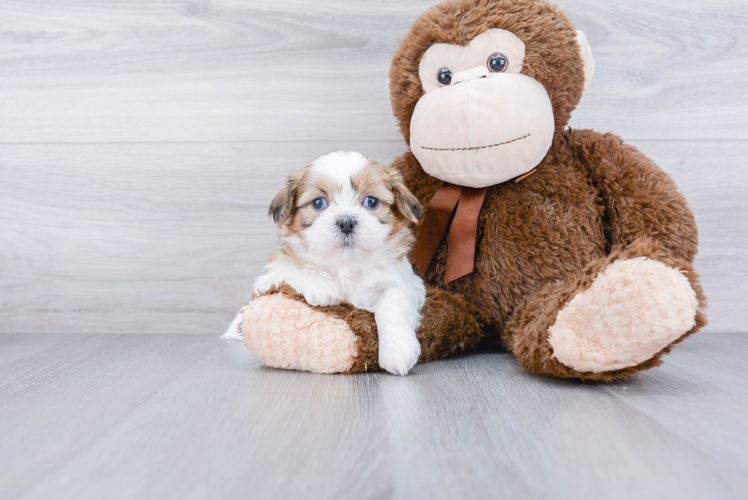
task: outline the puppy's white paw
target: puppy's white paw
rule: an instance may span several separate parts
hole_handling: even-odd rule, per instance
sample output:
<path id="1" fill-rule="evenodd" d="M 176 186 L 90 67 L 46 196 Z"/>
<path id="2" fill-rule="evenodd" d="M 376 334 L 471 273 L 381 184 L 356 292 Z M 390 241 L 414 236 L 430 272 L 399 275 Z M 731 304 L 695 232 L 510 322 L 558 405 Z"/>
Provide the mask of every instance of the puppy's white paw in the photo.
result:
<path id="1" fill-rule="evenodd" d="M 379 341 L 379 364 L 381 368 L 393 374 L 404 376 L 417 362 L 421 352 L 421 348 L 414 331 L 402 332 L 398 335 L 388 335 L 384 339 L 380 334 Z"/>
<path id="2" fill-rule="evenodd" d="M 324 281 L 320 280 L 312 285 L 307 286 L 303 293 L 305 299 L 307 303 L 313 306 L 327 306 L 338 305 L 343 301 L 344 297 L 342 289 L 330 281 Z"/>

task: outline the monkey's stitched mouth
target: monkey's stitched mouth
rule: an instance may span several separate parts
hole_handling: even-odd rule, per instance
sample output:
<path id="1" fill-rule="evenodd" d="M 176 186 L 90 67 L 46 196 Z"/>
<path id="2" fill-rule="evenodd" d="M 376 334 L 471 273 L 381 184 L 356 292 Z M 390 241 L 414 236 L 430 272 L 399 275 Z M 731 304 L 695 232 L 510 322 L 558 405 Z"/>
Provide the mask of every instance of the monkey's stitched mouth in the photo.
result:
<path id="1" fill-rule="evenodd" d="M 505 142 L 488 145 L 472 147 L 460 148 L 435 148 L 420 146 L 420 149 L 436 151 L 463 151 L 483 149 L 495 147 L 504 145 L 519 141 L 527 138 L 531 136 L 531 134 L 527 134 L 527 135 Z"/>

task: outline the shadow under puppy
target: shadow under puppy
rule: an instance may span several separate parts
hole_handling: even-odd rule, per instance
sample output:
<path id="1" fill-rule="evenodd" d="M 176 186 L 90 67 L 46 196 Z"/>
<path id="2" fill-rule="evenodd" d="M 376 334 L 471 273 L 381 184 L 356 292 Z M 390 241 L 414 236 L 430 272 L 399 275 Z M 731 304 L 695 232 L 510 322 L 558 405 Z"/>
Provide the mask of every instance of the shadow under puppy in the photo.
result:
<path id="1" fill-rule="evenodd" d="M 422 208 L 418 200 L 408 191 L 398 170 L 383 166 L 356 152 L 337 152 L 320 157 L 303 170 L 290 174 L 286 185 L 272 201 L 269 212 L 279 229 L 279 246 L 272 255 L 265 274 L 256 279 L 253 289 L 253 297 L 284 281 L 302 295 L 311 306 L 329 306 L 347 302 L 374 313 L 379 339 L 379 366 L 392 373 L 404 376 L 416 363 L 420 355 L 420 346 L 415 332 L 420 323 L 420 311 L 425 301 L 425 288 L 422 280 L 414 274 L 408 255 L 414 241 L 413 226 L 419 219 Z M 239 315 L 224 337 L 239 338 L 236 327 L 241 319 Z"/>

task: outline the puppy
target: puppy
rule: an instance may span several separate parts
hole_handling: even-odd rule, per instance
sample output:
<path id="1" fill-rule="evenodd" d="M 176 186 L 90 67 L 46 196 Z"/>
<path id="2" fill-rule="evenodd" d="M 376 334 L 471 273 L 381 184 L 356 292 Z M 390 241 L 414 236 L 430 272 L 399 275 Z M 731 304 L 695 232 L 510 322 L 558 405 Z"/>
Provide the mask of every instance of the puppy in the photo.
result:
<path id="1" fill-rule="evenodd" d="M 420 346 L 415 333 L 420 323 L 420 312 L 425 300 L 424 283 L 413 271 L 407 255 L 414 241 L 412 226 L 419 219 L 422 208 L 419 202 L 405 187 L 401 174 L 395 169 L 387 168 L 355 152 L 336 152 L 319 158 L 303 170 L 289 175 L 286 185 L 272 201 L 269 212 L 279 229 L 279 246 L 272 255 L 265 274 L 259 277 L 254 284 L 253 297 L 284 281 L 303 295 L 308 303 L 315 306 L 328 306 L 346 302 L 374 313 L 378 331 L 379 347 L 379 366 L 393 374 L 404 375 L 415 365 L 420 355 Z M 237 318 L 225 336 L 236 337 Z"/>

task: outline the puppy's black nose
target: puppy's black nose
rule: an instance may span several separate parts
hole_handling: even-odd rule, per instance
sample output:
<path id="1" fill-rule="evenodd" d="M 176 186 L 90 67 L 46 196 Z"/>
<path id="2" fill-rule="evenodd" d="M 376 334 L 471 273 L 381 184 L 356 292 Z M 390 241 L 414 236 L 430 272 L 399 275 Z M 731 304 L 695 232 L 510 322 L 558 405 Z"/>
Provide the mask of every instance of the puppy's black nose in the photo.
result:
<path id="1" fill-rule="evenodd" d="M 342 217 L 337 220 L 337 225 L 340 231 L 344 234 L 350 234 L 353 230 L 356 224 L 356 219 L 349 217 Z"/>

